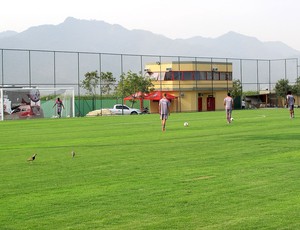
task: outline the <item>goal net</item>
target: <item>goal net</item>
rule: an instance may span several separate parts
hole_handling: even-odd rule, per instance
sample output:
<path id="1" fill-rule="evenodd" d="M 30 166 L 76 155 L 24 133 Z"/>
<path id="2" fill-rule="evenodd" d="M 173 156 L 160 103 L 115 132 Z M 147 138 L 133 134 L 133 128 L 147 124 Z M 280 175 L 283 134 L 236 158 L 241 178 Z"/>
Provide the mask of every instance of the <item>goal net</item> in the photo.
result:
<path id="1" fill-rule="evenodd" d="M 61 117 L 75 117 L 75 111 L 74 88 L 0 88 L 0 120 L 28 119 L 43 118 L 55 118 L 59 117 L 58 110 L 56 102 L 59 97 L 63 104 L 61 111 Z"/>

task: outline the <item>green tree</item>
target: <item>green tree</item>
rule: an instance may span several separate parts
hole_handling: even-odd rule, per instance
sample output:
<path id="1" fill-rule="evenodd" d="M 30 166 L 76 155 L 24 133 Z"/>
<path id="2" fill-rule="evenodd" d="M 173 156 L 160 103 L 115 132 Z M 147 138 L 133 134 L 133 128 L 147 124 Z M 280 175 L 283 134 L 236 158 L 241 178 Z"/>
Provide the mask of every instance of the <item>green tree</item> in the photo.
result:
<path id="1" fill-rule="evenodd" d="M 94 72 L 88 72 L 84 75 L 86 79 L 82 80 L 81 84 L 80 84 L 83 89 L 85 89 L 87 94 L 92 96 L 93 100 L 92 109 L 95 110 L 95 105 L 96 91 L 99 85 L 100 79 L 100 78 L 97 71 L 92 71 Z"/>
<path id="2" fill-rule="evenodd" d="M 116 78 L 114 78 L 112 73 L 110 72 L 101 72 L 100 75 L 100 81 L 101 93 L 107 95 L 109 95 L 110 94 L 113 89 L 114 91 L 114 86 L 116 82 Z"/>
<path id="3" fill-rule="evenodd" d="M 295 84 L 292 86 L 292 93 L 299 96 L 300 94 L 300 78 L 299 76 L 296 80 Z"/>
<path id="4" fill-rule="evenodd" d="M 242 85 L 240 80 L 235 79 L 234 81 L 233 79 L 233 86 L 231 91 L 230 92 L 232 97 L 235 98 L 239 96 L 242 96 Z"/>
<path id="5" fill-rule="evenodd" d="M 89 95 L 96 95 L 96 90 L 99 85 L 100 79 L 100 78 L 97 71 L 92 71 L 94 72 L 88 72 L 84 75 L 85 77 L 85 78 L 81 83 L 81 87 L 87 91 L 86 93 Z"/>
<path id="6" fill-rule="evenodd" d="M 292 90 L 292 86 L 290 85 L 289 84 L 289 80 L 287 79 L 282 79 L 278 80 L 276 84 L 274 90 L 275 88 L 275 92 L 277 96 L 281 97 L 282 101 L 281 99 L 281 104 L 284 105 L 285 105 L 286 101 L 285 103 L 285 97 L 286 99 L 287 92 Z"/>
<path id="7" fill-rule="evenodd" d="M 137 74 L 130 71 L 125 74 L 127 75 L 123 74 L 121 75 L 120 80 L 116 89 L 117 96 L 123 98 L 129 95 L 133 95 L 138 92 L 140 92 L 142 98 L 145 93 L 148 93 L 153 90 L 153 86 L 154 86 L 149 78 L 145 78 L 142 76 Z M 132 101 L 132 107 L 138 98 L 139 97 L 133 97 Z"/>
<path id="8" fill-rule="evenodd" d="M 292 88 L 291 84 L 290 86 L 289 84 L 289 80 L 287 79 L 281 79 L 279 80 L 278 80 L 275 86 L 275 91 L 276 95 L 281 96 L 279 97 L 285 98 L 287 94 L 288 91 L 293 89 Z"/>

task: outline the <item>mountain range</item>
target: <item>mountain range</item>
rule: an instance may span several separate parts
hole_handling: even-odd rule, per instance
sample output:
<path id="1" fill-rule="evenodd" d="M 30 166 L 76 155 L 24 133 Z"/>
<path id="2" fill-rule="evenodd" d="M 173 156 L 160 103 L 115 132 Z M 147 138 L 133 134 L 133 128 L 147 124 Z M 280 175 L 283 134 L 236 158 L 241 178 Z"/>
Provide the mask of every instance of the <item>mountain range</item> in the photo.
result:
<path id="1" fill-rule="evenodd" d="M 171 39 L 165 36 L 142 30 L 128 30 L 120 25 L 107 23 L 103 21 L 91 20 L 84 20 L 68 17 L 65 21 L 57 25 L 43 25 L 31 27 L 23 32 L 6 31 L 0 33 L 0 49 L 23 49 L 42 50 L 65 51 L 107 53 L 130 54 L 172 56 L 206 57 L 227 58 L 254 59 L 271 59 L 300 58 L 300 51 L 294 49 L 281 42 L 263 42 L 254 37 L 246 36 L 232 31 L 220 36 L 216 38 L 207 38 L 199 36 L 186 39 Z"/>

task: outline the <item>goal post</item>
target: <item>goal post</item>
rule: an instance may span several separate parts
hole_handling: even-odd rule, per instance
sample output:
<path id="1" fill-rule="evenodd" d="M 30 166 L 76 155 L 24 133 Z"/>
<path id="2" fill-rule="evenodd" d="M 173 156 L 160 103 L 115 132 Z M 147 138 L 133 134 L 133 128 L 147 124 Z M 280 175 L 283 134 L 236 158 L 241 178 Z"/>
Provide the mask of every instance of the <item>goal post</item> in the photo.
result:
<path id="1" fill-rule="evenodd" d="M 58 118 L 56 101 L 59 97 L 64 106 L 61 111 L 61 117 L 75 117 L 75 107 L 74 88 L 0 88 L 0 120 L 30 119 L 43 118 Z"/>

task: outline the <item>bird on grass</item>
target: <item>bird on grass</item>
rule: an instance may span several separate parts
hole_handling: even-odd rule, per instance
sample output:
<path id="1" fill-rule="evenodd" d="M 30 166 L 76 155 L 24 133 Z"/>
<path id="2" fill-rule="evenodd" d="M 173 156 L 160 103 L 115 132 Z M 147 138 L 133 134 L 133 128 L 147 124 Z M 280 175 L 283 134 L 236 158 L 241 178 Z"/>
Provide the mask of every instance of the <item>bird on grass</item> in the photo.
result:
<path id="1" fill-rule="evenodd" d="M 30 158 L 29 158 L 26 160 L 31 162 L 35 160 L 37 154 L 33 154 Z"/>
<path id="2" fill-rule="evenodd" d="M 71 153 L 72 158 L 76 157 L 75 156 L 75 153 L 74 149 Z"/>

